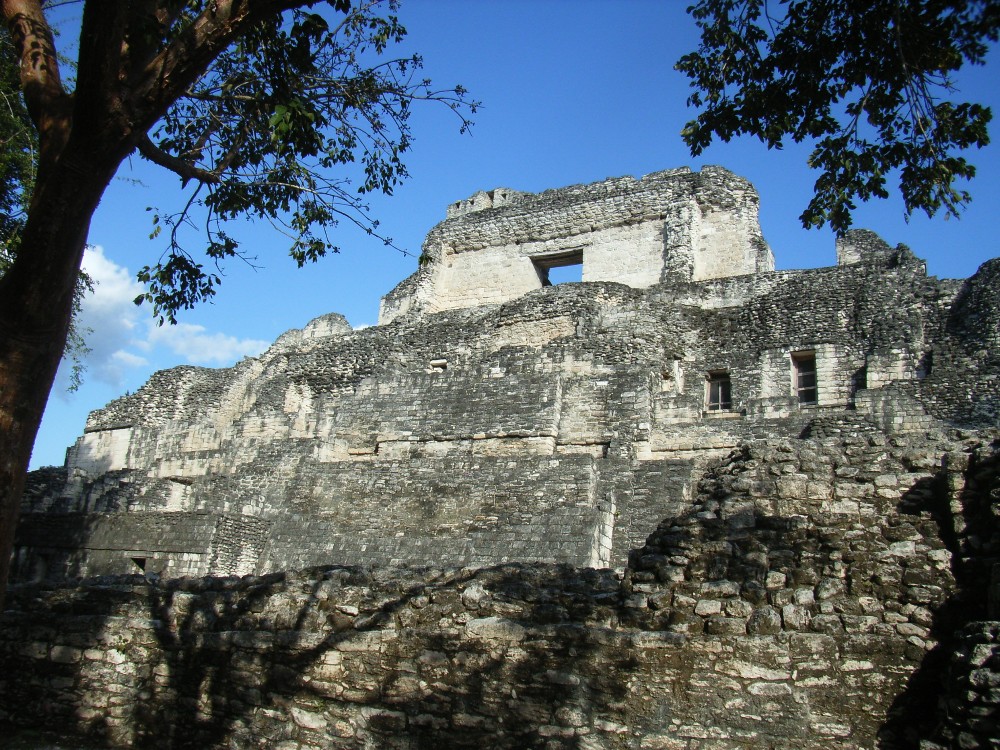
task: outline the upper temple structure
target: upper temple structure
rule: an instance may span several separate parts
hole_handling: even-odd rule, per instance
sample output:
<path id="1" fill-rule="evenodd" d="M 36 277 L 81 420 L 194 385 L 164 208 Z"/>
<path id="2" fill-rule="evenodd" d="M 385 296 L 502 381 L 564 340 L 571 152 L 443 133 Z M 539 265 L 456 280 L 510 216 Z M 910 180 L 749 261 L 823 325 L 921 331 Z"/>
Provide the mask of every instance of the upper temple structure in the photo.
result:
<path id="1" fill-rule="evenodd" d="M 907 435 L 997 425 L 1000 410 L 1000 261 L 990 261 L 965 282 L 927 278 L 924 264 L 905 247 L 891 247 L 868 231 L 853 231 L 837 242 L 837 267 L 778 272 L 758 224 L 758 198 L 751 184 L 719 167 L 681 169 L 529 194 L 500 188 L 454 204 L 426 239 L 420 269 L 382 299 L 379 326 L 354 331 L 342 316 L 329 314 L 280 337 L 264 354 L 223 370 L 184 366 L 156 373 L 143 388 L 92 413 L 64 466 L 35 472 L 29 479 L 17 540 L 14 575 L 21 580 L 142 570 L 162 576 L 257 573 L 322 564 L 356 563 L 478 566 L 511 561 L 564 562 L 579 566 L 621 568 L 664 518 L 688 508 L 707 466 L 746 442 L 846 434 Z M 831 511 L 859 513 L 863 500 L 802 482 Z M 583 283 L 549 284 L 550 269 L 581 264 Z"/>
<path id="2" fill-rule="evenodd" d="M 410 312 L 430 312 L 508 302 L 547 285 L 550 268 L 581 264 L 583 282 L 617 282 L 640 290 L 668 281 L 697 281 L 774 271 L 773 255 L 764 240 L 758 222 L 758 198 L 752 185 L 719 167 L 707 167 L 694 175 L 686 168 L 655 173 L 638 180 L 626 177 L 583 186 L 574 186 L 533 195 L 499 188 L 488 193 L 481 192 L 448 208 L 448 219 L 431 230 L 423 246 L 425 265 L 383 299 L 379 323 L 384 324 Z"/>

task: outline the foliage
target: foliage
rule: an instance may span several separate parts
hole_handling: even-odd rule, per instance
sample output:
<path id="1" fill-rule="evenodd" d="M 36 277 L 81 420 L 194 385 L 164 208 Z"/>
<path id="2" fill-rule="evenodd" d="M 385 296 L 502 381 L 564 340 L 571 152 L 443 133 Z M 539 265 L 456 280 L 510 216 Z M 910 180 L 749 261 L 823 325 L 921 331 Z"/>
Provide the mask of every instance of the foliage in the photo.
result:
<path id="1" fill-rule="evenodd" d="M 22 96 L 17 63 L 14 49 L 7 34 L 0 34 L 0 272 L 9 263 L 25 214 L 25 195 L 29 193 L 33 182 L 36 163 L 37 137 Z"/>
<path id="2" fill-rule="evenodd" d="M 439 91 L 418 75 L 422 65 L 420 56 L 386 58 L 388 46 L 402 41 L 406 32 L 396 16 L 397 2 L 391 1 L 384 17 L 374 14 L 375 2 L 353 8 L 335 23 L 317 11 L 298 9 L 262 20 L 216 58 L 213 64 L 176 100 L 138 149 L 144 157 L 176 172 L 190 191 L 185 205 L 174 214 L 153 209 L 153 238 L 166 237 L 168 247 L 158 263 L 143 267 L 138 276 L 148 289 L 136 302 L 149 301 L 159 319 L 173 321 L 177 311 L 213 296 L 221 275 L 198 262 L 187 247 L 181 230 L 191 227 L 197 211 L 207 260 L 216 270 L 225 259 L 242 257 L 239 241 L 224 225 L 240 217 L 267 220 L 289 238 L 289 254 L 299 266 L 338 250 L 329 231 L 344 219 L 377 236 L 378 222 L 369 217 L 363 196 L 376 190 L 387 194 L 408 174 L 402 158 L 412 142 L 408 121 L 414 102 L 432 100 L 449 106 L 459 117 L 462 131 L 470 124 L 466 116 L 477 108 L 461 86 Z M 179 33 L 190 20 L 182 16 L 172 27 L 159 31 L 167 36 Z"/>
<path id="3" fill-rule="evenodd" d="M 698 50 L 682 57 L 676 67 L 690 78 L 694 92 L 687 102 L 701 110 L 682 132 L 692 154 L 699 155 L 716 137 L 724 141 L 743 134 L 754 135 L 770 148 L 781 148 L 786 139 L 816 143 L 808 163 L 820 172 L 813 198 L 800 218 L 805 226 L 821 226 L 827 222 L 838 232 L 848 229 L 857 200 L 888 197 L 887 180 L 897 174 L 907 216 L 916 211 L 957 215 L 971 195 L 957 183 L 973 178 L 976 170 L 960 152 L 989 144 L 990 109 L 979 104 L 954 100 L 953 74 L 965 64 L 983 65 L 991 41 L 996 43 L 1000 26 L 1000 5 L 994 0 L 875 0 L 862 4 L 823 0 L 698 0 L 689 10 L 702 31 Z"/>

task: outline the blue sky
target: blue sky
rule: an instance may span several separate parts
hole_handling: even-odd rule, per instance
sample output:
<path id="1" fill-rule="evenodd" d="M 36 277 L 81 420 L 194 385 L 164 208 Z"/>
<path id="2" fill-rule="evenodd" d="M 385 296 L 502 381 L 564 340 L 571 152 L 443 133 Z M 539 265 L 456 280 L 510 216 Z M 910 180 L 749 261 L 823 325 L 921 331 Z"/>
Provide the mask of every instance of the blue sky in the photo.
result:
<path id="1" fill-rule="evenodd" d="M 135 271 L 158 256 L 163 247 L 148 239 L 150 216 L 145 207 L 176 208 L 181 197 L 177 178 L 134 159 L 121 170 L 93 219 L 86 265 L 101 283 L 86 303 L 83 324 L 93 329 L 84 387 L 68 394 L 66 372 L 59 375 L 32 457 L 32 467 L 63 464 L 65 450 L 82 432 L 88 412 L 143 384 L 154 371 L 182 364 L 221 367 L 261 352 L 279 335 L 327 312 L 342 312 L 355 327 L 376 323 L 379 298 L 415 270 L 422 238 L 443 217 L 448 203 L 500 186 L 531 192 L 615 176 L 643 174 L 684 165 L 720 164 L 751 180 L 760 192 L 762 228 L 780 269 L 834 265 L 834 237 L 828 230 L 802 230 L 797 218 L 807 203 L 816 176 L 806 167 L 807 146 L 771 151 L 750 139 L 714 146 L 694 160 L 678 135 L 693 113 L 686 108 L 687 82 L 672 67 L 678 57 L 696 46 L 696 29 L 684 11 L 688 0 L 404 0 L 399 17 L 410 32 L 404 49 L 422 53 L 426 72 L 439 85 L 463 84 L 483 104 L 470 134 L 461 135 L 453 114 L 432 106 L 417 110 L 412 121 L 415 139 L 407 164 L 411 177 L 392 197 L 372 199 L 372 209 L 384 232 L 414 255 L 409 258 L 354 230 L 337 230 L 342 252 L 301 270 L 285 255 L 286 244 L 265 225 L 247 224 L 239 234 L 262 268 L 230 264 L 214 303 L 180 315 L 179 326 L 156 328 L 147 307 L 136 308 L 131 301 L 141 290 L 134 281 Z M 984 260 L 999 255 L 996 226 L 1000 195 L 1000 145 L 995 144 L 970 156 L 981 174 L 971 185 L 974 200 L 960 220 L 914 216 L 908 223 L 897 199 L 861 206 L 854 226 L 875 229 L 889 244 L 905 243 L 928 262 L 929 274 L 952 278 L 970 276 Z M 966 71 L 958 77 L 962 96 L 991 105 L 1000 117 L 1000 88 L 996 87 L 997 54 L 985 68 Z"/>

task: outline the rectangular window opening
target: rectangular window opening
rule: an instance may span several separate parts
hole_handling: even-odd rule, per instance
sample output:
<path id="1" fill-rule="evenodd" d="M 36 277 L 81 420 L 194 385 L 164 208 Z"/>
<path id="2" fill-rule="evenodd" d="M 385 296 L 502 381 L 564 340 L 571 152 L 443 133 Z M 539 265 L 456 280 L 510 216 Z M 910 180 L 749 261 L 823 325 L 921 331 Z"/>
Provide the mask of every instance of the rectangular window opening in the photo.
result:
<path id="1" fill-rule="evenodd" d="M 581 282 L 583 273 L 583 249 L 579 249 L 552 254 L 532 257 L 531 259 L 543 287 L 566 283 Z"/>
<path id="2" fill-rule="evenodd" d="M 854 372 L 852 384 L 854 394 L 858 391 L 867 389 L 868 385 L 867 370 L 867 364 Z"/>
<path id="3" fill-rule="evenodd" d="M 815 352 L 811 351 L 791 353 L 794 372 L 794 385 L 799 404 L 818 404 L 818 395 Z"/>
<path id="4" fill-rule="evenodd" d="M 916 374 L 917 379 L 922 380 L 930 375 L 933 367 L 933 351 L 925 351 L 922 355 L 917 365 Z"/>
<path id="5" fill-rule="evenodd" d="M 732 408 L 731 389 L 731 380 L 728 371 L 714 371 L 707 374 L 707 410 L 714 411 L 728 410 Z"/>

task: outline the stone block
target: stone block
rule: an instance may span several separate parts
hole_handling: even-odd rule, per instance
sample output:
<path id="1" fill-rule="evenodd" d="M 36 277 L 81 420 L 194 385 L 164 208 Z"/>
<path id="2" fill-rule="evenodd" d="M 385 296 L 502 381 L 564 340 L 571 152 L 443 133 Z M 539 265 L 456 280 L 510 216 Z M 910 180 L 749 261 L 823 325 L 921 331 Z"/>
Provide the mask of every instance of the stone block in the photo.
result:
<path id="1" fill-rule="evenodd" d="M 326 729 L 328 723 L 327 717 L 319 713 L 294 706 L 289 709 L 292 720 L 299 726 L 307 729 L 318 730 Z"/>
<path id="2" fill-rule="evenodd" d="M 792 604 L 788 604 L 781 607 L 782 621 L 785 629 L 792 630 L 805 630 L 809 628 L 812 619 L 812 615 L 807 608 L 799 605 Z"/>
<path id="3" fill-rule="evenodd" d="M 721 601 L 712 599 L 702 599 L 697 602 L 694 609 L 695 614 L 702 616 L 706 616 L 717 615 L 722 612 L 723 605 Z"/>
<path id="4" fill-rule="evenodd" d="M 744 618 L 739 618 L 716 616 L 707 617 L 705 624 L 706 632 L 712 635 L 745 635 L 747 631 L 747 620 Z"/>
<path id="5" fill-rule="evenodd" d="M 778 611 L 771 607 L 762 607 L 754 610 L 747 624 L 747 629 L 750 634 L 769 635 L 780 632 L 782 628 L 782 618 Z"/>

